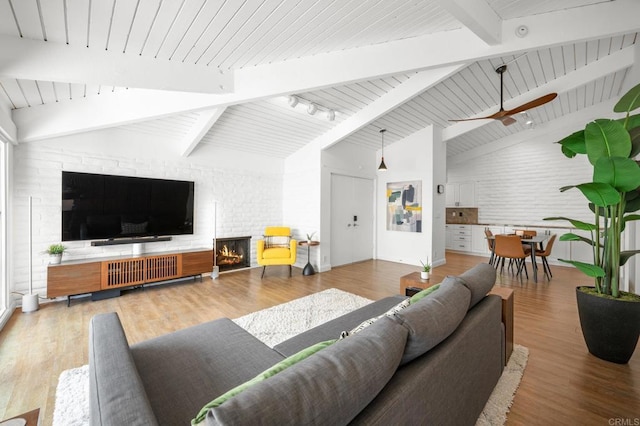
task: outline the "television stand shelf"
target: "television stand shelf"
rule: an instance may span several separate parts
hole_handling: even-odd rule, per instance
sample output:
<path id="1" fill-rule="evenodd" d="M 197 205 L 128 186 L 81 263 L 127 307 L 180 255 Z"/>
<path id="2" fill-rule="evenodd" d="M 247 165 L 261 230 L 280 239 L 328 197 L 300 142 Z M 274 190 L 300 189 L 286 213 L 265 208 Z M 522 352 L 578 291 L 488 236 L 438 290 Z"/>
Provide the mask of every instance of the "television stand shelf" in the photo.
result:
<path id="1" fill-rule="evenodd" d="M 49 265 L 47 279 L 47 298 L 66 296 L 69 305 L 71 296 L 90 293 L 95 301 L 102 298 L 117 296 L 122 288 L 137 287 L 152 283 L 182 278 L 200 276 L 204 273 L 212 272 L 213 266 L 213 249 L 196 249 L 178 252 L 154 253 L 136 256 L 122 256 L 98 259 L 90 259 L 64 262 L 58 265 Z"/>

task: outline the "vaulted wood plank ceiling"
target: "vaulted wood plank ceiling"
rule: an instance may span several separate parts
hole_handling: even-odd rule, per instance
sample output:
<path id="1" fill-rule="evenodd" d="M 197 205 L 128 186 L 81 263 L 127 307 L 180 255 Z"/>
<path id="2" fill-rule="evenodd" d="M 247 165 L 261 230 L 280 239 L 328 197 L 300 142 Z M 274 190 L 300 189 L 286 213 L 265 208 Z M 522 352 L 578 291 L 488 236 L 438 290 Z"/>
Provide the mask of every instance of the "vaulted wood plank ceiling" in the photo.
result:
<path id="1" fill-rule="evenodd" d="M 312 141 L 321 140 L 324 147 L 345 142 L 373 150 L 379 149 L 379 128 L 388 128 L 385 140 L 389 145 L 431 124 L 443 127 L 449 155 L 456 155 L 527 130 L 520 120 L 508 127 L 488 119 L 458 124 L 448 120 L 488 115 L 499 109 L 500 80 L 494 69 L 507 62 L 504 92 L 506 109 L 554 91 L 560 95 L 553 102 L 529 111 L 537 126 L 544 127 L 578 111 L 593 108 L 618 97 L 630 83 L 628 75 L 639 66 L 635 46 L 639 29 L 640 2 L 629 0 L 602 1 L 590 0 L 545 1 L 505 0 L 344 0 L 249 0 L 242 2 L 215 0 L 0 0 L 0 103 L 18 130 L 0 120 L 0 134 L 15 143 L 110 127 L 179 140 L 189 137 L 194 126 L 208 126 L 198 139 L 186 142 L 185 156 L 203 144 L 284 159 Z M 312 101 L 336 112 L 331 122 L 322 110 L 311 117 L 301 106 Z M 286 95 L 298 95 L 303 101 L 294 109 L 288 105 Z M 515 35 L 523 24 L 529 33 Z"/>

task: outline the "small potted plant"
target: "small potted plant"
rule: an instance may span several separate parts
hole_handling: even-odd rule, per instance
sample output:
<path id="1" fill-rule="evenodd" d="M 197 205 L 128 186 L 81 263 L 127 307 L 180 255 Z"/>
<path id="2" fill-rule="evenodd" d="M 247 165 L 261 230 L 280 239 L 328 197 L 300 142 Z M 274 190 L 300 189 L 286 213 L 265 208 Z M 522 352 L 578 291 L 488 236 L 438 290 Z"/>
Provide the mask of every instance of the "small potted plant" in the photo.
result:
<path id="1" fill-rule="evenodd" d="M 422 260 L 420 260 L 421 263 L 423 267 L 423 269 L 421 272 L 421 279 L 424 280 L 428 280 L 430 276 L 431 265 L 429 262 L 428 257 L 426 261 L 427 262 L 422 262 Z"/>
<path id="2" fill-rule="evenodd" d="M 316 232 L 312 232 L 311 234 L 306 233 L 307 242 L 309 243 L 311 242 L 313 237 L 315 233 Z"/>
<path id="3" fill-rule="evenodd" d="M 48 253 L 50 257 L 49 264 L 60 264 L 61 262 L 62 255 L 66 249 L 66 248 L 63 244 L 59 243 L 55 244 L 51 244 L 47 250 L 46 252 Z"/>

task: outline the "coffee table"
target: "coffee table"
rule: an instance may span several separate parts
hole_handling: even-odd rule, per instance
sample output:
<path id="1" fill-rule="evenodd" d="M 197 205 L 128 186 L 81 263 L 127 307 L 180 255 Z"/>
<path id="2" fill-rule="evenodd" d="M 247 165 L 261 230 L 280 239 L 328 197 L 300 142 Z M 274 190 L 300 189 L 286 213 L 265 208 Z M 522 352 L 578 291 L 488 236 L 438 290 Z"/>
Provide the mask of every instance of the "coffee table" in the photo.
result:
<path id="1" fill-rule="evenodd" d="M 502 321 L 505 326 L 505 366 L 508 361 L 513 351 L 514 341 L 514 301 L 513 290 L 505 287 L 494 286 L 488 294 L 493 294 L 501 296 L 502 300 Z M 413 272 L 400 278 L 400 294 L 407 295 L 407 288 L 411 287 L 419 289 L 425 289 L 439 283 L 440 279 L 435 279 L 425 280 L 420 279 L 420 272 Z"/>

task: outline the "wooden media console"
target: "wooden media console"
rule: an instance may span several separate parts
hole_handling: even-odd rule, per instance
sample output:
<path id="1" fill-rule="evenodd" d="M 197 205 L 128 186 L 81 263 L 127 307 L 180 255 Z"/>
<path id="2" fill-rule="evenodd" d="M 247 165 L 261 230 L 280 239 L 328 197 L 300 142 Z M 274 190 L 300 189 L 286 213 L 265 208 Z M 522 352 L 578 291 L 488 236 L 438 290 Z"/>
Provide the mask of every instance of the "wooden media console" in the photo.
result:
<path id="1" fill-rule="evenodd" d="M 111 291 L 117 293 L 119 289 L 181 278 L 200 276 L 204 273 L 210 273 L 213 268 L 213 249 L 196 249 L 187 251 L 164 253 L 151 253 L 146 255 L 130 256 L 122 256 L 98 259 L 76 260 L 48 266 L 47 285 L 47 298 L 66 296 L 69 302 L 71 296 L 90 293 L 97 299 L 103 298 L 100 292 L 106 292 Z"/>

